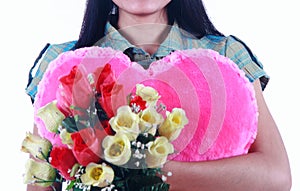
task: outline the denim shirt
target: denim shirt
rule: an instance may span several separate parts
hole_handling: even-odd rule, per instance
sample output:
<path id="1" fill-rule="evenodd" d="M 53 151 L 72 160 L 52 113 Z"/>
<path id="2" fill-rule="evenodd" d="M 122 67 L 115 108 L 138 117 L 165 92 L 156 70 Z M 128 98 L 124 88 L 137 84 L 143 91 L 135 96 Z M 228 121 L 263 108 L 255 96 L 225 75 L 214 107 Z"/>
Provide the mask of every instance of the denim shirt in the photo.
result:
<path id="1" fill-rule="evenodd" d="M 142 49 L 135 46 L 127 40 L 109 23 L 106 23 L 105 37 L 96 42 L 94 46 L 106 47 L 110 47 L 114 49 L 122 51 L 129 56 L 131 60 L 135 61 L 142 65 L 146 69 L 150 63 L 167 55 L 176 50 L 182 50 L 196 48 L 212 49 L 216 51 L 220 54 L 229 58 L 241 68 L 245 73 L 247 78 L 252 82 L 259 78 L 260 80 L 263 91 L 269 81 L 269 77 L 263 69 L 263 65 L 252 52 L 246 44 L 238 38 L 232 35 L 226 36 L 207 35 L 199 39 L 181 30 L 176 23 L 172 26 L 166 38 L 160 45 L 157 51 L 151 55 Z M 71 41 L 60 44 L 47 44 L 45 48 L 41 52 L 30 71 L 28 84 L 26 88 L 26 93 L 30 96 L 33 102 L 37 91 L 38 85 L 50 62 L 55 59 L 58 55 L 73 48 L 76 42 L 77 41 Z M 37 70 L 33 76 L 32 72 L 33 70 Z"/>

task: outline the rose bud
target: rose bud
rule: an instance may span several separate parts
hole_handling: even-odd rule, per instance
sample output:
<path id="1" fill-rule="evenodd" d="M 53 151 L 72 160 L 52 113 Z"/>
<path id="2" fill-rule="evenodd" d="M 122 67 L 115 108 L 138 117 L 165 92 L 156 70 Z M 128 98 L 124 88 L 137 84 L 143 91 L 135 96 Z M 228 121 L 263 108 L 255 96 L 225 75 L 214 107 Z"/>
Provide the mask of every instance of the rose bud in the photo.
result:
<path id="1" fill-rule="evenodd" d="M 55 182 L 56 176 L 56 171 L 49 163 L 45 162 L 39 162 L 32 159 L 28 159 L 28 160 L 25 167 L 26 168 L 25 170 L 24 183 L 26 184 L 30 184 L 38 186 L 46 187 L 50 186 Z"/>
<path id="2" fill-rule="evenodd" d="M 22 151 L 26 153 L 29 153 L 36 158 L 44 160 L 47 159 L 49 153 L 52 147 L 52 145 L 50 141 L 37 135 L 33 135 L 33 134 L 29 132 L 26 134 L 26 138 L 23 140 L 21 150 Z"/>
<path id="3" fill-rule="evenodd" d="M 160 167 L 166 162 L 168 155 L 173 153 L 174 152 L 174 148 L 173 146 L 166 137 L 161 136 L 161 137 L 156 138 L 154 142 L 149 146 L 146 155 L 146 163 L 149 169 L 150 168 L 155 168 Z"/>
<path id="4" fill-rule="evenodd" d="M 62 122 L 65 117 L 63 113 L 58 109 L 56 103 L 57 103 L 56 99 L 55 101 L 53 101 L 38 109 L 37 116 L 44 122 L 46 129 L 50 132 L 57 133 L 58 131 L 58 129 Z"/>
<path id="5" fill-rule="evenodd" d="M 60 137 L 62 141 L 62 143 L 68 145 L 68 146 L 72 146 L 73 144 L 72 138 L 71 137 L 71 133 L 67 132 L 67 131 L 66 129 L 62 129 L 60 132 Z"/>
<path id="6" fill-rule="evenodd" d="M 184 110 L 180 108 L 173 108 L 172 112 L 170 114 L 168 111 L 167 116 L 167 117 L 163 123 L 159 128 L 158 130 L 160 135 L 167 137 L 170 140 L 168 141 L 172 141 L 176 139 L 179 135 L 181 131 L 188 122 L 188 120 L 187 118 Z"/>
<path id="7" fill-rule="evenodd" d="M 130 140 L 134 140 L 137 136 L 139 133 L 139 116 L 133 112 L 132 112 L 131 108 L 127 105 L 126 106 L 122 106 L 118 108 L 117 113 L 117 115 L 109 120 L 109 123 L 114 131 L 117 132 L 123 132 L 128 136 Z"/>
<path id="8" fill-rule="evenodd" d="M 58 170 L 63 177 L 67 180 L 72 180 L 76 178 L 74 177 L 72 177 L 70 173 L 74 165 L 77 164 L 77 161 L 71 149 L 64 147 L 58 147 L 54 146 L 50 154 L 50 164 Z"/>
<path id="9" fill-rule="evenodd" d="M 126 164 L 129 160 L 131 156 L 131 147 L 130 142 L 128 138 L 124 133 L 120 132 L 119 132 L 113 136 L 106 136 L 103 141 L 102 144 L 103 149 L 104 147 L 104 156 L 105 160 L 113 164 L 117 165 L 121 165 Z"/>
<path id="10" fill-rule="evenodd" d="M 114 173 L 113 169 L 110 166 L 93 163 L 91 163 L 86 166 L 85 172 L 80 178 L 83 184 L 88 185 L 90 185 L 96 187 L 103 187 L 107 186 L 113 181 L 114 177 Z"/>
<path id="11" fill-rule="evenodd" d="M 156 111 L 157 110 L 153 108 L 155 107 L 148 107 L 140 113 L 140 124 L 139 122 L 141 132 L 144 133 L 149 133 L 153 135 L 155 135 L 157 130 L 157 128 L 163 121 L 164 120 L 162 115 Z"/>
<path id="12" fill-rule="evenodd" d="M 79 164 L 86 166 L 91 162 L 98 163 L 101 159 L 102 150 L 101 143 L 103 139 L 106 135 L 106 131 L 99 129 L 95 128 L 88 127 L 90 128 L 85 128 L 80 130 L 80 131 L 72 133 L 71 136 L 73 142 L 72 149 L 73 153 Z"/>
<path id="13" fill-rule="evenodd" d="M 153 88 L 149 86 L 145 86 L 142 84 L 137 84 L 136 87 L 136 95 L 141 96 L 143 100 L 147 102 L 148 105 L 152 105 L 155 104 L 160 97 L 160 96 L 157 91 Z"/>

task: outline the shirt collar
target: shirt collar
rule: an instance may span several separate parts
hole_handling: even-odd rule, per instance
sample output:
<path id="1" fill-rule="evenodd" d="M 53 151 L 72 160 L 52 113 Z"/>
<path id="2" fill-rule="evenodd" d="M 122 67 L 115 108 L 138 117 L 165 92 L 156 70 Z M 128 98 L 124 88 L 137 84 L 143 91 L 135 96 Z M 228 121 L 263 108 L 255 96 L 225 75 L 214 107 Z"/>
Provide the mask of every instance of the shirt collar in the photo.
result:
<path id="1" fill-rule="evenodd" d="M 104 47 L 110 47 L 117 50 L 124 51 L 129 48 L 131 47 L 135 47 L 136 48 L 137 47 L 133 45 L 120 34 L 117 29 L 112 26 L 108 21 L 105 27 L 105 37 L 97 42 L 95 45 L 97 46 Z M 178 50 L 183 49 L 183 44 L 184 38 L 177 24 L 175 23 L 174 23 L 169 32 L 169 33 L 158 49 L 154 56 L 161 57 L 163 57 L 169 54 L 175 50 Z"/>

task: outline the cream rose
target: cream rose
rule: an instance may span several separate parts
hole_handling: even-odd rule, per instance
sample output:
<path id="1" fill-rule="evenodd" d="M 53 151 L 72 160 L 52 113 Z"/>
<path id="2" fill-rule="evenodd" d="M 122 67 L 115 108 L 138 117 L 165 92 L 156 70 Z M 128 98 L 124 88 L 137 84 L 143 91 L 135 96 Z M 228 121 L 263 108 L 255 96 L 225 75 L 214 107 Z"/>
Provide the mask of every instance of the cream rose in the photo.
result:
<path id="1" fill-rule="evenodd" d="M 68 146 L 72 146 L 73 144 L 72 138 L 71 137 L 71 133 L 67 132 L 67 131 L 66 129 L 62 129 L 60 132 L 60 137 L 62 141 L 62 143 L 68 145 Z"/>
<path id="2" fill-rule="evenodd" d="M 47 158 L 52 147 L 52 145 L 50 141 L 37 135 L 33 135 L 32 133 L 28 132 L 26 135 L 26 136 L 22 143 L 21 151 L 26 152 L 24 153 L 29 153 L 36 158 L 43 160 L 44 160 Z"/>
<path id="3" fill-rule="evenodd" d="M 58 129 L 62 122 L 65 117 L 63 113 L 58 109 L 56 103 L 58 102 L 55 100 L 38 109 L 37 114 L 37 115 L 44 123 L 47 130 L 51 132 L 57 133 L 58 131 Z"/>
<path id="4" fill-rule="evenodd" d="M 167 116 L 167 117 L 163 123 L 159 128 L 158 130 L 160 135 L 167 137 L 169 140 L 170 141 L 177 139 L 181 131 L 188 122 L 188 120 L 187 118 L 184 110 L 180 108 L 173 108 L 172 112 L 170 114 L 168 111 Z"/>
<path id="5" fill-rule="evenodd" d="M 26 184 L 30 184 L 45 187 L 51 186 L 54 182 L 56 177 L 56 171 L 49 163 L 45 162 L 36 161 L 32 159 L 28 159 L 26 163 L 25 168 L 24 183 Z"/>
<path id="6" fill-rule="evenodd" d="M 109 162 L 116 165 L 121 165 L 126 164 L 129 160 L 131 156 L 131 146 L 130 141 L 127 136 L 123 133 L 122 132 L 118 132 L 113 136 L 106 136 L 103 141 L 102 144 L 103 149 L 104 147 L 104 158 Z"/>
<path id="7" fill-rule="evenodd" d="M 93 163 L 89 163 L 86 167 L 85 172 L 80 178 L 83 184 L 98 187 L 104 187 L 109 185 L 113 181 L 114 177 L 114 173 L 113 169 L 109 166 L 104 164 L 104 165 Z"/>
<path id="8" fill-rule="evenodd" d="M 154 107 L 148 107 L 140 113 L 140 124 L 139 122 L 141 132 L 143 133 L 145 132 L 150 133 L 154 136 L 157 130 L 157 127 L 164 121 L 163 116 L 154 109 Z"/>
<path id="9" fill-rule="evenodd" d="M 157 91 L 153 88 L 149 86 L 145 86 L 142 84 L 137 84 L 136 87 L 136 95 L 140 96 L 144 101 L 146 101 L 148 105 L 154 105 L 160 97 L 160 96 Z"/>
<path id="10" fill-rule="evenodd" d="M 137 114 L 133 113 L 130 107 L 126 105 L 118 108 L 116 116 L 111 118 L 109 121 L 109 123 L 114 131 L 117 132 L 122 132 L 126 134 L 129 138 L 130 140 L 134 140 L 138 135 L 140 131 L 139 130 L 139 117 Z"/>
<path id="11" fill-rule="evenodd" d="M 161 137 L 156 138 L 154 142 L 149 147 L 147 151 L 146 157 L 146 161 L 148 168 L 155 168 L 160 167 L 166 162 L 168 155 L 173 153 L 174 152 L 174 148 L 173 146 L 166 137 L 161 136 Z"/>

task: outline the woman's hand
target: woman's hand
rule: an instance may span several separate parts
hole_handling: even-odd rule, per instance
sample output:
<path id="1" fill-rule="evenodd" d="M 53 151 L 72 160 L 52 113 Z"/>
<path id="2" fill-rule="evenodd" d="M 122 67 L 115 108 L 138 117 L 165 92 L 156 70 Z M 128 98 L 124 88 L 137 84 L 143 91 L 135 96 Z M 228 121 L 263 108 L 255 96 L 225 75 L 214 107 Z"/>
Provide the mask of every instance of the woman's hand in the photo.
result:
<path id="1" fill-rule="evenodd" d="M 62 185 L 59 183 L 54 183 L 53 187 L 44 187 L 38 186 L 28 185 L 27 187 L 27 191 L 61 191 L 62 189 Z"/>

